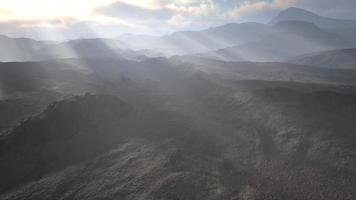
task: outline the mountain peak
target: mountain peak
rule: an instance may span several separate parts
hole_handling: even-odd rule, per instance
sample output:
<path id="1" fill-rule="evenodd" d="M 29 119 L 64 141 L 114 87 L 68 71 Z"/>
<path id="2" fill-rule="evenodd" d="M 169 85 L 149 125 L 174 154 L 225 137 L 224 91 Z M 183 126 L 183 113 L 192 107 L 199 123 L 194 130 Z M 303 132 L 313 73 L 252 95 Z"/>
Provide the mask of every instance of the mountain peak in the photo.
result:
<path id="1" fill-rule="evenodd" d="M 321 18 L 320 16 L 316 14 L 306 10 L 300 8 L 294 7 L 290 7 L 280 12 L 277 17 L 273 18 L 270 23 L 271 24 L 276 24 L 281 21 L 306 21 L 310 22 L 314 21 L 315 18 Z"/>
<path id="2" fill-rule="evenodd" d="M 281 12 L 282 15 L 282 13 L 293 14 L 308 14 L 316 16 L 318 16 L 318 15 L 312 12 L 301 8 L 295 7 L 290 7 L 286 9 Z"/>
<path id="3" fill-rule="evenodd" d="M 345 28 L 356 27 L 356 20 L 335 19 L 324 17 L 304 9 L 294 7 L 290 7 L 280 12 L 276 17 L 271 20 L 270 24 L 277 24 L 278 22 L 285 21 L 303 21 L 312 23 L 321 28 L 328 29 L 341 28 Z"/>

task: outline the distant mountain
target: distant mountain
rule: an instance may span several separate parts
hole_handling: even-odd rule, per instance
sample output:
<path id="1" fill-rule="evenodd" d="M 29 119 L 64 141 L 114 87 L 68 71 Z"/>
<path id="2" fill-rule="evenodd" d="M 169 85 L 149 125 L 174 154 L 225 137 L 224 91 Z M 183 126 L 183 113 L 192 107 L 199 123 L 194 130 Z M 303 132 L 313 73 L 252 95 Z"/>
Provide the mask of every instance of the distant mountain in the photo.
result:
<path id="1" fill-rule="evenodd" d="M 299 56 L 295 58 L 290 60 L 289 62 L 292 63 L 304 65 L 321 67 L 330 68 L 351 68 L 355 69 L 356 67 L 356 49 L 342 49 L 340 50 L 336 50 L 320 52 Z"/>
<path id="2" fill-rule="evenodd" d="M 46 46 L 46 43 L 26 38 L 10 38 L 6 36 L 0 35 L 0 61 L 29 61 L 38 59 L 38 51 L 45 46 Z"/>
<path id="3" fill-rule="evenodd" d="M 0 38 L 0 54 L 0 61 L 27 61 L 46 60 L 56 58 L 85 58 L 96 57 L 101 58 L 134 59 L 141 60 L 151 57 L 172 56 L 170 55 L 197 53 L 215 50 L 228 47 L 234 45 L 239 45 L 261 39 L 273 33 L 273 28 L 265 24 L 255 23 L 243 23 L 239 24 L 235 23 L 228 24 L 200 31 L 183 31 L 160 37 L 156 36 L 127 34 L 122 35 L 114 39 L 99 38 L 89 39 L 80 39 L 58 43 L 52 43 L 40 42 L 29 39 L 16 39 L 5 37 Z"/>
<path id="4" fill-rule="evenodd" d="M 185 54 L 203 52 L 214 50 L 234 45 L 239 45 L 248 42 L 260 39 L 270 34 L 274 31 L 270 26 L 259 23 L 250 22 L 248 23 L 231 23 L 199 31 L 181 31 L 160 37 L 156 36 L 142 35 L 128 34 L 120 35 L 117 39 L 121 41 L 126 47 L 137 50 L 142 49 L 151 49 L 169 55 Z"/>
<path id="5" fill-rule="evenodd" d="M 344 48 L 349 48 L 356 47 L 356 43 L 345 40 L 337 34 L 326 31 L 309 22 L 299 21 L 282 21 L 274 25 L 275 32 L 259 40 L 246 43 L 242 45 L 230 47 L 202 54 L 198 54 L 198 56 L 207 57 L 231 61 L 282 61 L 302 54 L 321 51 Z"/>
<path id="6" fill-rule="evenodd" d="M 45 42 L 24 38 L 11 38 L 4 36 L 0 36 L 0 62 L 23 61 L 34 61 L 69 58 L 99 58 L 122 59 L 142 60 L 152 57 L 158 57 L 163 56 L 163 54 L 149 49 L 133 50 L 127 48 L 126 45 L 119 40 L 115 39 L 96 38 L 92 39 L 78 39 L 59 43 L 51 42 Z"/>
<path id="7" fill-rule="evenodd" d="M 331 18 L 323 17 L 312 12 L 303 9 L 292 7 L 280 12 L 280 13 L 277 17 L 273 18 L 270 22 L 270 24 L 276 24 L 282 21 L 291 21 L 289 20 L 304 21 L 309 22 L 314 24 L 321 28 L 328 29 L 333 29 L 337 28 L 338 29 L 342 28 L 343 29 L 347 28 L 356 27 L 356 20 L 335 19 Z"/>
<path id="8" fill-rule="evenodd" d="M 354 48 L 356 43 L 356 20 L 342 20 L 325 18 L 305 10 L 297 8 L 290 8 L 280 13 L 269 25 L 265 24 L 250 22 L 244 23 L 232 23 L 198 31 L 181 31 L 173 33 L 169 35 L 159 36 L 132 34 L 124 34 L 116 38 L 110 39 L 101 38 L 72 40 L 60 43 L 44 42 L 27 39 L 19 39 L 4 37 L 0 37 L 0 61 L 28 61 L 45 60 L 59 58 L 88 58 L 95 57 L 99 58 L 143 60 L 152 57 L 167 57 L 177 55 L 198 54 L 212 58 L 227 60 L 270 61 L 277 61 L 286 60 L 299 55 L 314 52 L 346 48 Z"/>
<path id="9" fill-rule="evenodd" d="M 232 23 L 208 29 L 197 31 L 180 31 L 161 37 L 142 35 L 136 35 L 128 34 L 117 38 L 121 41 L 128 47 L 134 49 L 138 49 L 142 48 L 151 49 L 161 52 L 167 55 L 176 55 L 202 53 L 227 48 L 234 46 L 239 46 L 260 41 L 266 38 L 266 41 L 270 36 L 275 37 L 279 33 L 279 28 L 290 29 L 289 32 L 297 31 L 292 35 L 305 34 L 309 31 L 310 34 L 314 34 L 313 38 L 309 40 L 318 39 L 318 31 L 322 36 L 328 34 L 338 37 L 346 41 L 356 41 L 355 35 L 356 25 L 356 20 L 347 20 L 326 18 L 305 10 L 297 8 L 290 8 L 283 11 L 268 24 L 264 24 L 251 22 L 245 23 Z M 280 57 L 279 53 L 285 50 L 275 51 L 267 46 L 257 49 L 244 49 L 239 52 L 234 52 L 226 53 L 234 57 L 248 57 L 253 60 L 255 54 L 259 54 L 266 60 Z M 289 43 L 294 42 L 286 40 L 298 40 L 298 38 L 291 37 L 288 39 L 289 35 L 280 35 L 277 37 L 286 37 L 280 39 L 280 43 L 285 40 Z M 326 45 L 330 46 L 334 39 L 329 37 L 331 41 L 321 45 Z M 325 48 L 318 48 L 315 50 L 325 50 Z M 292 46 L 285 45 L 288 49 Z M 347 45 L 340 45 L 343 47 L 347 47 Z M 321 43 L 312 41 L 312 43 Z M 311 33 L 313 31 L 316 33 Z"/>
<path id="10" fill-rule="evenodd" d="M 125 34 L 117 38 L 126 47 L 137 50 L 142 49 L 150 49 L 161 53 L 167 56 L 176 55 L 202 53 L 238 46 L 248 46 L 252 43 L 258 43 L 265 38 L 268 40 L 272 37 L 285 37 L 272 42 L 277 42 L 288 43 L 283 47 L 291 49 L 291 46 L 287 45 L 293 43 L 299 44 L 299 37 L 291 37 L 288 35 L 278 35 L 279 28 L 290 29 L 289 32 L 297 31 L 292 35 L 305 34 L 309 31 L 313 36 L 302 42 L 309 42 L 308 40 L 318 39 L 318 36 L 324 37 L 327 33 L 334 36 L 329 36 L 330 41 L 325 43 L 316 41 L 310 41 L 316 51 L 327 50 L 331 48 L 315 48 L 316 45 L 320 46 L 324 46 L 341 47 L 352 47 L 352 45 L 338 44 L 341 42 L 335 42 L 332 37 L 337 37 L 346 41 L 356 41 L 355 36 L 356 20 L 347 20 L 326 18 L 305 10 L 297 8 L 290 8 L 283 11 L 271 21 L 269 25 L 251 22 L 245 23 L 232 23 L 208 29 L 197 31 L 181 31 L 160 37 L 145 35 Z M 225 53 L 230 57 L 237 57 L 253 59 L 257 55 L 263 60 L 285 58 L 284 49 L 275 50 L 266 46 L 260 46 L 252 49 L 250 47 L 242 48 L 240 52 L 231 51 Z M 305 54 L 304 49 L 299 50 Z M 274 25 L 278 26 L 277 31 Z M 296 21 L 300 21 L 299 25 Z M 295 54 L 290 55 L 295 57 Z M 323 35 L 317 35 L 318 33 Z"/>
<path id="11" fill-rule="evenodd" d="M 235 23 L 228 24 L 212 28 L 200 31 L 186 31 L 178 32 L 162 37 L 162 41 L 169 47 L 178 52 L 185 54 L 190 53 L 194 53 L 203 52 L 211 50 L 218 49 L 234 45 L 240 45 L 244 43 L 253 41 L 258 40 L 270 34 L 274 31 L 270 26 L 264 24 L 256 23 L 243 23 L 239 24 Z"/>
<path id="12" fill-rule="evenodd" d="M 57 44 L 47 46 L 43 50 L 43 57 L 56 58 L 101 58 L 118 58 L 118 59 L 122 58 L 118 51 L 120 50 L 121 45 L 119 41 L 115 40 L 99 38 L 93 39 L 82 39 L 74 40 Z"/>
<path id="13" fill-rule="evenodd" d="M 160 48 L 161 47 L 156 45 L 160 44 L 160 36 L 156 36 L 140 34 L 123 34 L 119 36 L 115 38 L 115 39 L 119 41 L 122 46 L 122 48 L 126 48 L 134 50 L 140 50 L 148 48 L 152 50 L 159 50 Z"/>

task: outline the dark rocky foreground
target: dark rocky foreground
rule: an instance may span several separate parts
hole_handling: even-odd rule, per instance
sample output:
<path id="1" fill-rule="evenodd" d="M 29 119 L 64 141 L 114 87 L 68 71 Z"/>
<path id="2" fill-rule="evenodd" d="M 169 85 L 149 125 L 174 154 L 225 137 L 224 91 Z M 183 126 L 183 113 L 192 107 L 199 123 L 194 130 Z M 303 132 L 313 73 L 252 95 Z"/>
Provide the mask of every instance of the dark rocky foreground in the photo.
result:
<path id="1" fill-rule="evenodd" d="M 173 199 L 296 199 L 354 199 L 356 182 L 356 135 L 356 106 L 355 71 L 316 68 L 280 63 L 236 63 L 186 58 L 156 59 L 139 62 L 123 60 L 64 60 L 28 63 L 0 63 L 0 109 L 0 199 Z"/>
<path id="2" fill-rule="evenodd" d="M 355 148 L 356 138 L 354 134 L 356 114 L 355 96 L 331 92 L 301 92 L 295 89 L 273 87 L 266 89 L 250 89 L 238 92 L 228 97 L 212 110 L 218 118 L 215 123 L 202 127 L 205 122 L 195 122 L 178 113 L 151 108 L 144 113 L 116 97 L 108 95 L 87 95 L 53 103 L 42 113 L 24 121 L 1 141 L 0 172 L 1 199 L 245 199 L 353 199 L 355 195 Z M 236 87 L 248 88 L 249 83 L 237 83 Z M 215 102 L 211 99 L 206 99 L 207 105 Z"/>

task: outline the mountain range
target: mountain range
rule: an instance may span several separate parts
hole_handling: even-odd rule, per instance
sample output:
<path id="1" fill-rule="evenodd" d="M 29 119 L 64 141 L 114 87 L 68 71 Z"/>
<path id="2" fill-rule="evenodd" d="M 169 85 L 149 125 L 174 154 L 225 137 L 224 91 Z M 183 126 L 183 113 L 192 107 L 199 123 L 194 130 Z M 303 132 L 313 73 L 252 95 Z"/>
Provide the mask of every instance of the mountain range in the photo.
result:
<path id="1" fill-rule="evenodd" d="M 315 25 L 309 22 L 297 21 L 282 21 L 274 26 L 276 32 L 260 40 L 237 46 L 230 47 L 214 51 L 208 53 L 198 54 L 198 56 L 215 58 L 230 61 L 260 61 L 264 62 L 269 61 L 285 61 L 293 57 L 304 54 L 314 52 L 324 51 L 332 49 L 353 48 L 356 46 L 355 42 L 348 41 L 338 35 L 321 29 Z"/>
<path id="2" fill-rule="evenodd" d="M 356 27 L 356 20 L 335 19 L 321 16 L 306 10 L 294 7 L 291 7 L 279 13 L 279 15 L 274 18 L 270 21 L 270 24 L 277 24 L 278 22 L 285 21 L 304 21 L 312 23 L 321 28 L 329 30 L 337 29 L 341 29 L 352 28 Z"/>
<path id="3" fill-rule="evenodd" d="M 297 56 L 304 54 L 330 50 L 350 48 L 356 48 L 356 42 L 354 35 L 356 28 L 356 22 L 353 20 L 346 20 L 326 18 L 298 8 L 290 8 L 283 11 L 268 24 L 264 24 L 251 22 L 238 24 L 234 23 L 224 25 L 199 31 L 182 31 L 159 37 L 155 36 L 126 34 L 113 39 L 106 39 L 102 38 L 92 39 L 82 39 L 59 43 L 53 43 L 36 41 L 29 39 L 15 39 L 2 36 L 0 41 L 1 45 L 0 51 L 2 61 L 15 61 L 20 60 L 27 61 L 46 60 L 54 58 L 107 57 L 121 57 L 131 59 L 143 59 L 149 57 L 155 57 L 181 55 L 194 55 L 198 56 L 224 60 L 241 61 L 285 61 Z"/>

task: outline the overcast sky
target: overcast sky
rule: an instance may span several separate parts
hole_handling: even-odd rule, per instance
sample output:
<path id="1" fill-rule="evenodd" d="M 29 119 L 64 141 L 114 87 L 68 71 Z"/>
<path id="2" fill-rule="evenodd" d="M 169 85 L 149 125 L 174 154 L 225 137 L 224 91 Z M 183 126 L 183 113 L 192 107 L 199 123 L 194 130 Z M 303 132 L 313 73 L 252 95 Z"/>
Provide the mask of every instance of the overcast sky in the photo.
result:
<path id="1" fill-rule="evenodd" d="M 180 30 L 193 30 L 202 29 L 231 22 L 241 22 L 252 21 L 265 23 L 278 14 L 282 10 L 291 6 L 303 8 L 317 13 L 324 16 L 336 18 L 356 19 L 356 0 L 179 0 L 60 0 L 0 0 L 0 34 L 3 34 L 14 37 L 30 37 L 38 39 L 65 39 L 83 37 L 114 37 L 124 33 L 145 34 L 160 35 L 169 33 Z"/>

